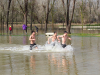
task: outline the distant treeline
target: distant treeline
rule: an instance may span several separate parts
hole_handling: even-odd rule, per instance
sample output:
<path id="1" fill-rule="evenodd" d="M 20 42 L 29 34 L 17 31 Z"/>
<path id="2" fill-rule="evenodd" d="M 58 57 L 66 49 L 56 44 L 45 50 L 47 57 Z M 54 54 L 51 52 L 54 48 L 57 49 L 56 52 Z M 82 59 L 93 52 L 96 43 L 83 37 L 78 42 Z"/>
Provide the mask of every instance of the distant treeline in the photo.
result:
<path id="1" fill-rule="evenodd" d="M 40 24 L 46 24 L 45 27 L 45 29 L 47 29 L 47 25 L 48 23 L 52 23 L 52 28 L 53 26 L 54 28 L 53 23 L 66 23 L 66 27 L 68 26 L 69 28 L 68 29 L 70 28 L 72 22 L 73 23 L 82 23 L 82 25 L 85 23 L 91 23 L 89 24 L 96 22 L 96 23 L 100 23 L 100 0 L 0 0 L 0 25 L 2 25 L 6 24 L 8 29 L 8 24 L 11 24 L 13 28 L 13 24 L 22 22 L 22 23 L 27 25 L 28 24 L 32 25 L 33 24 L 39 23 Z M 69 31 L 71 30 L 69 30 L 67 30 Z"/>

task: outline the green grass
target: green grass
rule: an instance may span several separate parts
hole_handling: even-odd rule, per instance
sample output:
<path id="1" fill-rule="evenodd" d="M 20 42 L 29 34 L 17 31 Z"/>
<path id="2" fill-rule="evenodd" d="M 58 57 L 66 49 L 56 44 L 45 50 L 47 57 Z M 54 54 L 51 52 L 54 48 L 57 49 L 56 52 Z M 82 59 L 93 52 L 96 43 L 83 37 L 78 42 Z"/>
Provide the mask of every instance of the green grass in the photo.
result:
<path id="1" fill-rule="evenodd" d="M 83 26 L 100 26 L 100 23 L 96 24 L 84 24 Z M 81 26 L 83 25 L 70 25 L 73 26 Z M 59 25 L 59 27 L 63 27 L 63 25 Z M 65 24 L 64 27 L 66 27 Z"/>
<path id="2" fill-rule="evenodd" d="M 5 33 L 1 34 L 0 32 L 0 36 L 30 36 L 30 34 L 11 34 L 11 35 L 8 33 L 9 34 Z"/>
<path id="3" fill-rule="evenodd" d="M 100 23 L 96 24 L 92 24 L 94 25 L 88 24 L 85 26 L 100 26 Z"/>
<path id="4" fill-rule="evenodd" d="M 83 33 L 70 33 L 72 34 L 68 34 L 68 36 L 83 36 L 81 37 L 89 36 L 94 37 L 92 36 L 99 37 L 100 37 L 100 32 L 99 34 L 95 34 Z M 30 36 L 30 34 L 11 34 L 11 36 Z M 10 34 L 4 33 L 5 34 L 0 34 L 0 36 L 10 36 Z M 61 34 L 57 34 L 59 35 L 63 35 L 62 32 Z"/>
<path id="5" fill-rule="evenodd" d="M 68 36 L 83 36 L 81 37 L 85 36 L 83 37 L 87 36 L 91 36 L 92 37 L 93 36 L 100 37 L 100 34 L 95 34 L 83 33 L 70 33 L 72 34 L 68 34 Z M 62 34 L 57 34 L 60 35 L 64 35 Z"/>
<path id="6" fill-rule="evenodd" d="M 82 33 L 71 33 L 73 34 L 69 34 L 67 35 L 79 36 L 93 36 L 100 37 L 100 34 L 94 34 Z"/>

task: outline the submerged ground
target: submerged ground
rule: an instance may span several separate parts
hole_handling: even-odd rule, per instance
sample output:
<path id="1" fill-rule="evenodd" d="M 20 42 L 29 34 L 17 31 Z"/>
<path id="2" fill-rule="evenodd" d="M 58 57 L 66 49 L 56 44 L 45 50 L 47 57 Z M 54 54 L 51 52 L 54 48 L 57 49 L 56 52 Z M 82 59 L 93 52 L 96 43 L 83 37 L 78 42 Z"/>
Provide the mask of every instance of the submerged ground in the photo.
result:
<path id="1" fill-rule="evenodd" d="M 100 73 L 100 65 L 99 67 L 100 59 L 100 37 L 92 36 L 84 36 L 70 35 L 68 36 L 72 38 L 71 42 L 70 40 L 67 40 L 66 44 L 68 44 L 67 49 L 66 47 L 65 51 L 59 46 L 54 47 L 56 48 L 50 49 L 50 46 L 45 46 L 46 44 L 47 38 L 44 33 L 39 32 L 39 33 L 36 37 L 36 42 L 40 48 L 44 48 L 46 49 L 33 50 L 31 53 L 29 50 L 29 45 L 30 43 L 28 39 L 29 39 L 29 35 L 7 35 L 9 36 L 4 35 L 0 36 L 0 71 L 1 75 L 37 75 L 99 75 Z M 99 35 L 99 31 L 86 31 L 88 32 L 87 34 L 91 33 L 96 34 L 98 33 Z M 75 34 L 80 32 L 80 30 L 72 30 L 72 34 L 73 32 Z M 58 34 L 62 34 L 64 32 L 61 30 L 56 32 L 58 32 Z M 20 34 L 20 31 L 17 33 Z M 84 33 L 86 32 L 85 30 Z"/>
<path id="2" fill-rule="evenodd" d="M 7 35 L 1 35 L 0 38 L 0 71 L 1 75 L 99 75 L 100 73 L 100 65 L 99 67 L 100 60 L 100 37 L 92 36 L 91 35 L 95 34 L 99 34 L 100 31 L 99 30 L 95 31 L 93 30 L 89 31 L 84 30 L 83 33 L 85 34 L 80 33 L 82 32 L 80 29 L 73 29 L 71 30 L 72 34 L 68 36 L 72 38 L 71 42 L 70 40 L 67 40 L 66 44 L 69 45 L 65 48 L 67 49 L 62 49 L 59 44 L 53 48 L 50 47 L 52 46 L 47 46 L 46 43 L 48 37 L 45 36 L 44 32 L 41 31 L 40 30 L 38 35 L 36 35 L 36 42 L 39 47 L 39 49 L 37 50 L 33 49 L 31 53 L 29 49 L 30 40 L 29 42 L 29 37 L 30 33 L 26 34 L 21 34 L 24 32 L 19 30 L 15 33 L 17 34 Z M 58 35 L 64 34 L 63 33 L 64 30 L 57 30 Z M 86 34 L 92 34 L 90 35 L 84 35 Z"/>

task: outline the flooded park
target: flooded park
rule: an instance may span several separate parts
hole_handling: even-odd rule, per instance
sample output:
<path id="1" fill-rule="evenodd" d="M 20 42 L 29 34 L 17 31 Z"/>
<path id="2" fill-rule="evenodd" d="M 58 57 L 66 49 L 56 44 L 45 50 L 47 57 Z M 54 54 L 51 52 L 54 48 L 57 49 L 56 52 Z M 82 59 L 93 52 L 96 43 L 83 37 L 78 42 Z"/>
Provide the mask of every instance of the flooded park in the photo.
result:
<path id="1" fill-rule="evenodd" d="M 100 75 L 100 12 L 100 0 L 0 0 L 0 75 Z M 48 34 L 49 36 L 45 36 Z"/>
<path id="2" fill-rule="evenodd" d="M 100 73 L 100 64 L 99 66 L 100 60 L 100 37 L 90 36 L 73 36 L 75 35 L 68 36 L 72 38 L 72 40 L 67 40 L 67 45 L 65 49 L 62 48 L 59 43 L 53 48 L 49 47 L 51 46 L 46 45 L 47 39 L 48 37 L 41 31 L 40 30 L 37 36 L 36 34 L 36 44 L 38 45 L 39 49 L 33 49 L 32 52 L 30 52 L 29 47 L 30 46 L 29 35 L 1 35 L 0 38 L 0 71 L 1 75 L 99 75 Z M 84 32 L 92 33 L 90 32 L 99 33 L 100 31 L 98 30 L 93 30 L 87 31 L 89 30 L 84 30 Z M 81 31 L 82 30 L 76 29 L 71 29 L 72 33 L 80 33 Z M 57 30 L 57 33 L 58 35 L 62 33 L 63 35 L 63 30 Z M 18 31 L 18 34 L 23 33 L 23 31 Z"/>

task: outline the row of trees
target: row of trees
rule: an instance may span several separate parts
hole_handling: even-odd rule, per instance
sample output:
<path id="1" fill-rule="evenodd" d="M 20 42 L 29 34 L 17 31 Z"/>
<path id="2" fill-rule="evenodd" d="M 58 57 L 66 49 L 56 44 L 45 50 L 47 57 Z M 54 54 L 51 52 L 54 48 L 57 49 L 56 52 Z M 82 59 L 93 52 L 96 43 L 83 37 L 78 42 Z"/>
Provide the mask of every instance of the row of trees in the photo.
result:
<path id="1" fill-rule="evenodd" d="M 100 19 L 100 12 L 99 14 L 100 8 L 100 1 L 98 0 L 0 0 L 0 18 L 1 28 L 4 29 L 4 25 L 6 25 L 7 33 L 8 31 L 8 24 L 11 23 L 13 29 L 13 23 L 18 23 L 20 22 L 27 25 L 28 24 L 30 24 L 31 31 L 32 29 L 32 24 L 36 23 L 45 24 L 45 32 L 47 32 L 47 29 L 48 23 L 52 23 L 52 28 L 54 27 L 54 23 L 65 23 L 66 25 L 66 31 L 67 29 L 68 33 L 72 33 L 70 31 L 71 24 L 72 22 L 75 23 L 91 23 L 95 22 L 99 23 Z"/>

